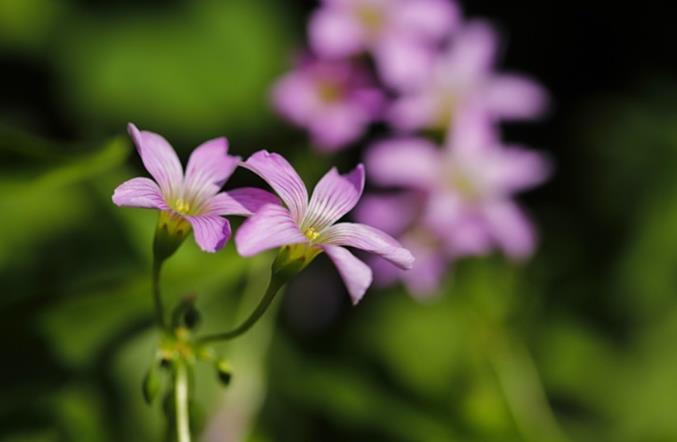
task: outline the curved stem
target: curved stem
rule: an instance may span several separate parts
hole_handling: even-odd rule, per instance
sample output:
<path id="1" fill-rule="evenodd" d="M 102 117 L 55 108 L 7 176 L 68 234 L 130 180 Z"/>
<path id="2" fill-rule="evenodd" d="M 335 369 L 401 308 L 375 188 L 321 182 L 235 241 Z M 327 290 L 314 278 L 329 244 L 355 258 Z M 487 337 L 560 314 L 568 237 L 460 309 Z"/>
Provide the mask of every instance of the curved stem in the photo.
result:
<path id="1" fill-rule="evenodd" d="M 158 326 L 163 329 L 167 329 L 164 316 L 164 311 L 160 289 L 160 275 L 163 261 L 159 259 L 155 256 L 153 260 L 152 277 L 152 289 L 156 320 Z"/>
<path id="2" fill-rule="evenodd" d="M 533 441 L 539 441 L 546 440 L 554 442 L 565 442 L 569 440 L 559 425 L 553 411 L 550 406 L 535 364 L 527 348 L 523 343 L 506 336 L 498 341 L 496 347 L 490 358 L 509 409 L 520 431 L 526 440 Z"/>
<path id="3" fill-rule="evenodd" d="M 233 339 L 243 334 L 251 328 L 260 318 L 265 312 L 272 302 L 276 294 L 286 281 L 285 279 L 273 274 L 265 293 L 254 310 L 247 319 L 246 319 L 238 326 L 230 331 L 208 335 L 205 336 L 198 339 L 198 342 L 203 343 Z"/>
<path id="4" fill-rule="evenodd" d="M 188 394 L 188 370 L 185 362 L 179 359 L 175 365 L 175 384 L 174 388 L 176 432 L 177 442 L 190 442 L 191 440 L 189 417 Z"/>

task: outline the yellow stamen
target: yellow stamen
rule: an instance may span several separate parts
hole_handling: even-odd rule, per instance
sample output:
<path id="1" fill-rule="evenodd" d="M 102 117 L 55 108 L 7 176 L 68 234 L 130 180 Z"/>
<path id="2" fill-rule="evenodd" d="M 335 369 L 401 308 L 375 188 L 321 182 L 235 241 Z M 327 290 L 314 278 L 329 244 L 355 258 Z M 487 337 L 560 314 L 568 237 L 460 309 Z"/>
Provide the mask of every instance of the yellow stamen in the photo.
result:
<path id="1" fill-rule="evenodd" d="M 319 232 L 313 227 L 309 227 L 304 231 L 304 235 L 311 241 L 315 240 L 320 236 L 320 232 Z"/>
<path id="2" fill-rule="evenodd" d="M 358 8 L 357 14 L 360 19 L 362 23 L 369 32 L 375 33 L 379 31 L 382 27 L 383 23 L 383 13 L 378 8 L 371 6 L 366 5 Z"/>
<path id="3" fill-rule="evenodd" d="M 183 214 L 187 214 L 190 210 L 191 208 L 189 203 L 183 199 L 181 198 L 180 198 L 176 200 L 175 205 L 175 210 L 180 213 Z"/>

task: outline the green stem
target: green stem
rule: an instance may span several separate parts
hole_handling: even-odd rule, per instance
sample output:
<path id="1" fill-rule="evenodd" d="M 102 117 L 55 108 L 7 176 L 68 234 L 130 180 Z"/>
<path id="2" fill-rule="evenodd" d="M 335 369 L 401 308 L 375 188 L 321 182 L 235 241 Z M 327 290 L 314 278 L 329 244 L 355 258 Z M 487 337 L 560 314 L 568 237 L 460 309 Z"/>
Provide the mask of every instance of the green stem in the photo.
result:
<path id="1" fill-rule="evenodd" d="M 188 390 L 189 386 L 188 371 L 186 364 L 183 360 L 179 359 L 175 365 L 175 381 L 174 392 L 176 431 L 177 442 L 190 442 L 191 440 L 189 417 L 189 403 L 188 399 L 189 395 Z"/>
<path id="2" fill-rule="evenodd" d="M 156 320 L 158 326 L 166 331 L 167 327 L 164 316 L 164 310 L 161 296 L 160 285 L 160 275 L 163 261 L 155 256 L 153 260 L 152 275 L 152 292 L 153 296 Z"/>
<path id="3" fill-rule="evenodd" d="M 524 344 L 508 337 L 498 339 L 490 358 L 509 409 L 517 425 L 525 440 L 537 442 L 545 441 L 552 442 L 567 442 L 568 438 L 558 424 L 557 420 L 550 406 L 535 364 L 528 350 Z"/>
<path id="4" fill-rule="evenodd" d="M 273 273 L 267 289 L 264 295 L 255 309 L 246 320 L 245 320 L 238 326 L 230 331 L 208 335 L 200 338 L 198 342 L 203 343 L 233 339 L 243 334 L 251 328 L 261 317 L 266 311 L 274 299 L 276 294 L 286 281 L 287 280 Z"/>

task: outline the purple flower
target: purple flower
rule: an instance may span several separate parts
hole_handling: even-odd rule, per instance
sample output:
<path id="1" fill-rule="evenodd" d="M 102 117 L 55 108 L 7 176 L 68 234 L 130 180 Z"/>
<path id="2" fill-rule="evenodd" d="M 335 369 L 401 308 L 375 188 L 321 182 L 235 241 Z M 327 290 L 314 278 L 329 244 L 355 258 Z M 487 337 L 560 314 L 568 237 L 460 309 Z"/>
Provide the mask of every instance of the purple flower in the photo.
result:
<path id="1" fill-rule="evenodd" d="M 435 56 L 435 50 L 451 33 L 460 21 L 460 12 L 455 2 L 448 0 L 324 0 L 322 5 L 313 15 L 309 24 L 309 35 L 312 48 L 321 56 L 331 58 L 342 58 L 369 51 L 373 54 L 381 76 L 388 85 L 398 88 L 406 88 L 420 81 Z"/>
<path id="2" fill-rule="evenodd" d="M 309 59 L 304 59 L 295 70 L 287 74 L 278 82 L 273 91 L 273 100 L 278 111 L 295 124 L 308 130 L 313 141 L 320 150 L 335 151 L 354 141 L 362 135 L 369 124 L 379 117 L 383 106 L 384 98 L 379 90 L 373 86 L 367 73 L 351 63 L 336 61 L 332 62 Z"/>
<path id="3" fill-rule="evenodd" d="M 284 246 L 296 247 L 299 253 L 310 261 L 319 253 L 325 252 L 336 266 L 355 304 L 360 300 L 372 282 L 372 273 L 369 267 L 347 250 L 345 246 L 364 250 L 380 256 L 401 268 L 406 269 L 412 267 L 413 259 L 411 253 L 390 236 L 379 230 L 367 225 L 337 221 L 353 208 L 361 197 L 364 185 L 364 167 L 360 165 L 348 174 L 340 175 L 334 167 L 317 183 L 310 200 L 306 187 L 290 164 L 280 155 L 262 150 L 251 156 L 243 165 L 264 179 L 282 199 L 286 207 L 272 204 L 264 206 L 241 226 L 236 235 L 235 242 L 238 252 L 244 256 L 251 256 L 266 250 Z"/>
<path id="4" fill-rule="evenodd" d="M 186 230 L 192 228 L 196 242 L 203 251 L 215 252 L 226 243 L 231 233 L 230 224 L 222 215 L 232 215 L 249 216 L 264 204 L 277 203 L 277 198 L 268 192 L 254 188 L 242 188 L 219 193 L 220 189 L 240 162 L 240 158 L 228 155 L 228 141 L 224 138 L 218 138 L 205 142 L 194 150 L 189 159 L 185 174 L 176 153 L 170 144 L 160 135 L 150 132 L 138 130 L 136 126 L 130 123 L 127 128 L 146 169 L 154 179 L 139 177 L 128 180 L 115 189 L 112 199 L 117 206 L 159 209 L 174 222 L 187 223 Z"/>
<path id="5" fill-rule="evenodd" d="M 400 239 L 412 252 L 416 258 L 416 264 L 406 276 L 401 275 L 412 291 L 422 293 L 432 290 L 442 276 L 446 263 L 461 256 L 485 254 L 495 247 L 499 247 L 512 258 L 524 258 L 531 254 L 535 245 L 535 232 L 529 220 L 513 200 L 514 194 L 542 183 L 549 174 L 549 164 L 541 154 L 518 147 L 507 147 L 500 144 L 486 119 L 475 113 L 459 117 L 445 149 L 440 149 L 426 139 L 406 138 L 383 141 L 373 146 L 368 152 L 366 162 L 373 180 L 381 185 L 413 189 L 417 192 L 417 205 L 412 205 L 411 196 L 369 197 L 358 211 L 359 219 L 381 228 Z M 398 215 L 403 219 L 397 225 L 391 220 Z"/>
<path id="6" fill-rule="evenodd" d="M 418 88 L 406 93 L 394 102 L 389 112 L 389 119 L 395 128 L 406 130 L 415 130 L 423 128 L 447 128 L 454 117 L 468 108 L 484 112 L 494 120 L 511 120 L 535 118 L 545 110 L 547 102 L 547 94 L 539 84 L 522 75 L 498 73 L 494 72 L 498 42 L 495 32 L 487 23 L 475 21 L 466 24 L 455 37 L 447 52 L 438 56 L 425 81 L 421 81 Z"/>

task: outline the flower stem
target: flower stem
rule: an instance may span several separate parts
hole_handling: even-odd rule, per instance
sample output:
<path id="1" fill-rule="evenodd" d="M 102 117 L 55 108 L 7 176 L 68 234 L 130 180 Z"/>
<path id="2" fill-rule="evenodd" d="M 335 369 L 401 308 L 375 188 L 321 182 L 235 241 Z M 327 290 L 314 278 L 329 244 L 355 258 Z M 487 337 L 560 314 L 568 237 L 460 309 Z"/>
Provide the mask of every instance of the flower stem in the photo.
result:
<path id="1" fill-rule="evenodd" d="M 280 288 L 285 284 L 286 279 L 273 273 L 270 281 L 265 293 L 254 310 L 247 319 L 243 321 L 240 325 L 230 331 L 208 335 L 200 338 L 198 342 L 203 343 L 233 339 L 243 334 L 251 328 L 261 317 L 266 311 L 272 302 Z"/>
<path id="2" fill-rule="evenodd" d="M 156 255 L 153 260 L 152 275 L 152 292 L 153 296 L 156 320 L 157 324 L 161 329 L 166 330 L 167 327 L 164 316 L 164 311 L 160 289 L 160 276 L 163 260 L 159 259 Z"/>
<path id="3" fill-rule="evenodd" d="M 521 342 L 504 335 L 503 339 L 499 338 L 495 348 L 490 357 L 492 363 L 507 404 L 516 423 L 525 440 L 537 442 L 544 440 L 555 442 L 567 442 L 568 438 L 558 424 L 557 420 L 550 406 L 535 364 L 526 346 Z"/>
<path id="4" fill-rule="evenodd" d="M 175 384 L 174 388 L 176 433 L 177 442 L 190 442 L 191 440 L 189 417 L 188 392 L 188 369 L 184 360 L 178 359 L 175 364 Z"/>

